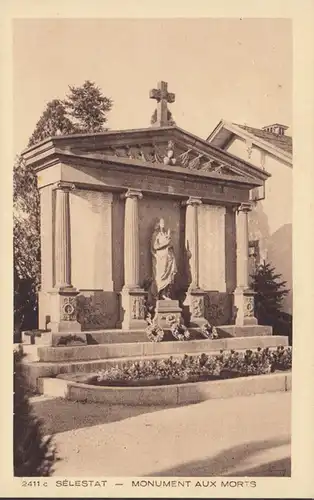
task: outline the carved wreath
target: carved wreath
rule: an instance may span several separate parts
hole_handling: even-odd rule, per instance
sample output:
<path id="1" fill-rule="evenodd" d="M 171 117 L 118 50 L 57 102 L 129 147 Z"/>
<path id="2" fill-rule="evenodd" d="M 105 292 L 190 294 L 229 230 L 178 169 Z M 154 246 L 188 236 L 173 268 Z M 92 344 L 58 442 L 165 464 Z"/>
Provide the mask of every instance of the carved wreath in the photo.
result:
<path id="1" fill-rule="evenodd" d="M 252 297 L 248 297 L 250 298 L 247 298 L 246 307 L 246 316 L 248 316 L 249 317 L 254 315 L 254 299 Z"/>

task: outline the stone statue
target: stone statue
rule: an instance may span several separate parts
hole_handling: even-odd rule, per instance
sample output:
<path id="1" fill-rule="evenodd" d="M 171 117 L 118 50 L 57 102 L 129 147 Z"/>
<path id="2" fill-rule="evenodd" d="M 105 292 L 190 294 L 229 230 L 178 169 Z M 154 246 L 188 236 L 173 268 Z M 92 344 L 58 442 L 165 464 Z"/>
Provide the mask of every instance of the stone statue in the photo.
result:
<path id="1" fill-rule="evenodd" d="M 157 291 L 157 299 L 171 300 L 171 296 L 172 286 L 177 269 L 175 257 L 171 240 L 170 229 L 165 230 L 165 226 L 164 219 L 160 219 L 156 224 L 151 243 L 151 250 L 153 258 L 153 273 L 154 281 Z"/>

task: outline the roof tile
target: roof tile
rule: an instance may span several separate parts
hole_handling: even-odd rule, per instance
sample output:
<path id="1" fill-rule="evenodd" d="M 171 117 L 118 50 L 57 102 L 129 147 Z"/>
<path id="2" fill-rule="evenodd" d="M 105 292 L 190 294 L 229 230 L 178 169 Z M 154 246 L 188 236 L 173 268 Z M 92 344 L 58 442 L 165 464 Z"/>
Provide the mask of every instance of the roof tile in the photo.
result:
<path id="1" fill-rule="evenodd" d="M 261 139 L 269 142 L 275 146 L 287 152 L 292 154 L 292 137 L 285 135 L 280 136 L 275 134 L 271 132 L 267 132 L 264 130 L 234 123 L 237 126 L 243 129 L 257 137 Z"/>

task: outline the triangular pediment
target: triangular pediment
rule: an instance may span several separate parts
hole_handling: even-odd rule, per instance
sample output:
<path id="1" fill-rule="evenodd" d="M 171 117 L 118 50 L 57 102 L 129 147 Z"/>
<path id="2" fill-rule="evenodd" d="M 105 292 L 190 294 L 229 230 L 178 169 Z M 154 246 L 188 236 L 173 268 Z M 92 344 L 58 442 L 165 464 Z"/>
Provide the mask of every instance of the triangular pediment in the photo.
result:
<path id="1" fill-rule="evenodd" d="M 116 160 L 120 162 L 124 159 L 153 166 L 167 168 L 168 171 L 185 169 L 196 174 L 199 172 L 202 176 L 214 177 L 229 180 L 233 180 L 254 186 L 262 185 L 265 180 L 269 175 L 264 171 L 228 153 L 213 146 L 202 139 L 187 132 L 175 126 L 167 127 L 152 127 L 145 129 L 118 131 L 111 131 L 95 134 L 84 134 L 68 136 L 59 136 L 52 139 L 55 146 L 59 152 L 63 151 L 68 155 L 87 157 L 91 158 Z"/>

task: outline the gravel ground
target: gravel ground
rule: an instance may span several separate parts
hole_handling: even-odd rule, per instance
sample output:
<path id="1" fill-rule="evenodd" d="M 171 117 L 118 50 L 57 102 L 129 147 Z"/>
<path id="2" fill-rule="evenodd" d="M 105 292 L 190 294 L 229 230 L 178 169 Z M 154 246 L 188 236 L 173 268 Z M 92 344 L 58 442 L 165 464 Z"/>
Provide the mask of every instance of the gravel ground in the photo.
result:
<path id="1" fill-rule="evenodd" d="M 290 476 L 290 413 L 291 395 L 287 393 L 270 393 L 246 397 L 207 401 L 197 404 L 171 408 L 167 407 L 128 407 L 65 401 L 65 400 L 40 397 L 32 399 L 34 408 L 39 417 L 43 419 L 47 433 L 56 433 L 55 438 L 60 459 L 55 466 L 55 476 L 79 477 L 108 476 Z"/>

